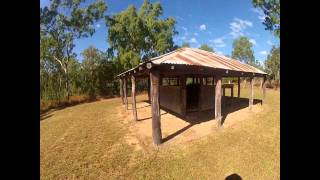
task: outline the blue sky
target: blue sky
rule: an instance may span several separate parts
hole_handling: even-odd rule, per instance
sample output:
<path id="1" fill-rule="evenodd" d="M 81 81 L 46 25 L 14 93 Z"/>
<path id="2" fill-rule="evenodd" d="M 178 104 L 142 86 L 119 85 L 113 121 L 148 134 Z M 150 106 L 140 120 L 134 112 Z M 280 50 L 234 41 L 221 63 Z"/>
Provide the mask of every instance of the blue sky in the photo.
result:
<path id="1" fill-rule="evenodd" d="M 241 35 L 247 36 L 254 45 L 253 46 L 254 54 L 256 59 L 262 62 L 265 60 L 273 45 L 279 45 L 279 39 L 274 37 L 270 31 L 266 31 L 264 26 L 261 21 L 263 17 L 263 13 L 257 9 L 254 9 L 251 3 L 251 0 L 216 0 L 212 1 L 208 0 L 191 1 L 183 0 L 160 0 L 164 13 L 161 18 L 165 18 L 171 16 L 177 20 L 176 29 L 179 33 L 178 35 L 174 36 L 174 43 L 180 45 L 184 42 L 189 42 L 192 47 L 198 47 L 202 44 L 205 43 L 214 48 L 216 52 L 226 55 L 231 55 L 232 51 L 232 44 L 233 40 Z M 81 52 L 91 45 L 96 47 L 104 52 L 108 48 L 107 37 L 107 29 L 104 20 L 100 20 L 95 24 L 96 32 L 92 37 L 80 39 L 75 41 L 76 46 L 74 49 L 77 54 L 78 59 L 82 60 Z M 126 9 L 131 4 L 138 8 L 140 7 L 144 0 L 108 0 L 106 1 L 108 8 L 105 14 L 110 15 L 114 14 Z M 49 4 L 49 0 L 40 0 L 40 6 L 42 7 Z M 151 0 L 151 2 L 156 2 L 158 1 Z"/>

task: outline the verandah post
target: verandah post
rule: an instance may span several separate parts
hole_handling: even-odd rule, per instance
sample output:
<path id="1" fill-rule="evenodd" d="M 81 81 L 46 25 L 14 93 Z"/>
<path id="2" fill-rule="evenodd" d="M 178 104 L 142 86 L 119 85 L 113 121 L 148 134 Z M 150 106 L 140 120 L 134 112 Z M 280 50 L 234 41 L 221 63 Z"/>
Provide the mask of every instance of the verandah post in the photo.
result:
<path id="1" fill-rule="evenodd" d="M 124 99 L 126 107 L 126 109 L 128 109 L 128 105 L 127 92 L 127 81 L 126 76 L 123 80 L 123 84 L 124 83 L 123 85 L 124 97 Z"/>
<path id="2" fill-rule="evenodd" d="M 137 120 L 137 114 L 136 103 L 136 99 L 135 84 L 135 77 L 133 74 L 131 77 L 132 87 L 131 85 L 132 89 L 132 95 L 131 93 L 132 99 L 132 104 L 133 118 L 136 122 Z"/>
<path id="3" fill-rule="evenodd" d="M 253 105 L 253 98 L 254 94 L 253 90 L 254 84 L 254 77 L 250 77 L 250 91 L 249 106 L 250 111 L 251 110 Z"/>
<path id="4" fill-rule="evenodd" d="M 161 144 L 162 140 L 161 125 L 161 121 L 159 99 L 159 83 L 160 77 L 159 72 L 155 70 L 151 70 L 150 72 L 151 88 L 151 99 L 152 117 L 152 135 L 154 144 L 157 145 Z"/>
<path id="5" fill-rule="evenodd" d="M 240 84 L 241 80 L 240 82 L 240 77 L 238 77 L 238 98 L 240 98 Z"/>
<path id="6" fill-rule="evenodd" d="M 119 78 L 119 88 L 121 100 L 122 104 L 124 104 L 123 90 L 123 82 L 122 78 Z"/>
<path id="7" fill-rule="evenodd" d="M 221 119 L 222 121 L 221 112 L 221 90 L 222 92 L 221 81 L 222 80 L 221 76 L 216 76 L 215 79 L 216 84 L 215 91 L 215 118 L 217 121 L 218 126 L 220 127 L 222 124 Z"/>
<path id="8" fill-rule="evenodd" d="M 263 93 L 262 102 L 264 103 L 265 102 L 266 94 L 266 76 L 263 77 L 262 89 Z"/>
<path id="9" fill-rule="evenodd" d="M 184 117 L 186 114 L 186 79 L 185 75 L 181 75 L 183 76 L 180 76 L 180 86 L 181 90 L 180 88 L 181 92 L 180 90 L 181 97 L 180 95 L 181 101 L 181 108 L 182 112 L 181 113 Z"/>

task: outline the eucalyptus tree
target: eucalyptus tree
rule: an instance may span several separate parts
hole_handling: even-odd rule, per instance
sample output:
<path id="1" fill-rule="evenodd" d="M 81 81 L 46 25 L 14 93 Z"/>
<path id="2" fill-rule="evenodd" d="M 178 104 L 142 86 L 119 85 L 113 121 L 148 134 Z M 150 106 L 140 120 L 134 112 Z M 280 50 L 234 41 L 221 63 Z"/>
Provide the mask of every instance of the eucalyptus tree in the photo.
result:
<path id="1" fill-rule="evenodd" d="M 106 24 L 108 28 L 108 36 L 107 40 L 110 46 L 109 52 L 114 52 L 117 54 L 116 61 L 121 64 L 124 69 L 128 69 L 137 65 L 140 61 L 140 59 L 145 60 L 152 57 L 166 53 L 176 48 L 173 42 L 173 36 L 178 33 L 175 30 L 175 25 L 176 21 L 171 17 L 164 19 L 160 19 L 160 16 L 164 13 L 160 3 L 151 4 L 148 0 L 145 0 L 138 11 L 132 4 L 125 10 L 116 14 L 106 17 Z"/>
<path id="2" fill-rule="evenodd" d="M 253 6 L 262 10 L 265 16 L 264 17 L 263 23 L 265 26 L 267 31 L 268 30 L 269 30 L 274 33 L 275 36 L 280 37 L 280 0 L 252 0 Z"/>
<path id="3" fill-rule="evenodd" d="M 254 55 L 252 48 L 253 45 L 252 44 L 247 37 L 243 36 L 242 36 L 233 41 L 233 45 L 232 58 L 236 59 L 240 61 L 251 65 L 255 64 L 255 60 Z"/>
<path id="4" fill-rule="evenodd" d="M 41 49 L 40 58 L 44 61 L 49 61 L 57 63 L 62 71 L 65 79 L 66 96 L 69 100 L 69 65 L 72 58 L 75 58 L 76 54 L 73 52 L 75 39 L 92 36 L 95 31 L 94 24 L 96 21 L 104 17 L 104 13 L 108 6 L 102 1 L 97 1 L 90 4 L 85 3 L 85 0 L 51 0 L 51 4 L 40 9 L 40 51 Z"/>
<path id="5" fill-rule="evenodd" d="M 199 49 L 206 50 L 204 51 L 214 52 L 213 48 L 208 46 L 207 44 L 202 44 Z"/>

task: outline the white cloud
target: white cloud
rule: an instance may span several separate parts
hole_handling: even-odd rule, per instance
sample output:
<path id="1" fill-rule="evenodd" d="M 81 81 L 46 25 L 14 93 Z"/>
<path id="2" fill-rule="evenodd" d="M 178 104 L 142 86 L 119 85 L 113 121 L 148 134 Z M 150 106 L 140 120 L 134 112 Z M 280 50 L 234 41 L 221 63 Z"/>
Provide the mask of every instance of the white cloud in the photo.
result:
<path id="1" fill-rule="evenodd" d="M 244 35 L 244 30 L 248 27 L 252 27 L 253 25 L 253 23 L 249 21 L 240 19 L 238 18 L 234 18 L 234 21 L 230 23 L 230 26 L 229 26 L 231 30 L 230 34 L 234 37 L 232 38 L 236 38 L 238 37 Z"/>
<path id="2" fill-rule="evenodd" d="M 206 26 L 207 25 L 203 24 L 202 25 L 201 24 L 199 28 L 201 29 L 199 30 L 206 30 Z"/>
<path id="3" fill-rule="evenodd" d="M 225 47 L 226 45 L 223 39 L 224 38 L 217 38 L 213 40 L 210 40 L 210 42 L 212 42 L 214 47 Z"/>
<path id="4" fill-rule="evenodd" d="M 186 40 L 186 37 L 184 36 L 181 37 L 182 40 Z"/>
<path id="5" fill-rule="evenodd" d="M 271 46 L 274 45 L 269 39 L 267 42 L 267 44 Z"/>
<path id="6" fill-rule="evenodd" d="M 265 51 L 260 51 L 260 54 L 263 55 L 267 55 L 267 51 L 263 50 Z"/>
<path id="7" fill-rule="evenodd" d="M 266 16 L 262 10 L 257 8 L 253 8 L 252 11 L 258 14 L 258 18 L 262 23 L 264 21 Z"/>
<path id="8" fill-rule="evenodd" d="M 189 30 L 185 27 L 183 26 L 182 26 L 182 29 L 185 31 Z"/>
<path id="9" fill-rule="evenodd" d="M 222 51 L 218 51 L 215 53 L 222 55 L 224 55 Z"/>
<path id="10" fill-rule="evenodd" d="M 194 33 L 195 36 L 198 36 L 198 33 Z"/>
<path id="11" fill-rule="evenodd" d="M 101 25 L 100 24 L 96 24 L 96 27 L 99 28 L 100 28 Z"/>
<path id="12" fill-rule="evenodd" d="M 256 40 L 255 39 L 251 39 L 249 40 L 254 46 L 256 44 Z"/>
<path id="13" fill-rule="evenodd" d="M 176 16 L 176 19 L 184 21 L 184 18 L 180 17 L 181 16 Z"/>
<path id="14" fill-rule="evenodd" d="M 189 42 L 192 43 L 197 43 L 197 39 L 195 38 L 191 38 Z"/>

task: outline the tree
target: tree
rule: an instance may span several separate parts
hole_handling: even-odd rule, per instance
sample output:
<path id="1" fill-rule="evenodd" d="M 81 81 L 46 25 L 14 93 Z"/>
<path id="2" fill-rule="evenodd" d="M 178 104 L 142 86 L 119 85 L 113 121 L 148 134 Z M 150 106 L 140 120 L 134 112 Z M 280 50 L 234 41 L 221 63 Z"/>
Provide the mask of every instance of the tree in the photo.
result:
<path id="1" fill-rule="evenodd" d="M 108 58 L 106 54 L 96 48 L 92 46 L 90 46 L 82 52 L 82 54 L 84 58 L 82 65 L 83 85 L 84 93 L 88 94 L 90 97 L 94 97 L 99 94 L 104 95 L 110 93 L 108 89 L 109 89 L 108 84 L 112 84 L 114 79 L 113 79 L 115 75 L 114 70 L 114 66 L 113 61 L 108 61 Z"/>
<path id="2" fill-rule="evenodd" d="M 202 44 L 200 47 L 200 49 L 211 52 L 214 52 L 213 48 L 210 47 L 206 44 Z"/>
<path id="3" fill-rule="evenodd" d="M 254 54 L 252 48 L 253 45 L 252 44 L 247 37 L 243 36 L 242 36 L 235 40 L 234 39 L 233 45 L 232 58 L 236 59 L 240 61 L 251 65 L 255 64 Z"/>
<path id="4" fill-rule="evenodd" d="M 274 33 L 275 36 L 280 37 L 280 0 L 252 0 L 253 5 L 256 9 L 257 7 L 259 8 L 264 12 L 265 16 L 264 22 L 262 23 L 266 26 L 266 30 L 269 30 Z"/>
<path id="5" fill-rule="evenodd" d="M 182 47 L 190 47 L 190 44 L 186 42 L 185 41 L 182 45 Z"/>
<path id="6" fill-rule="evenodd" d="M 106 17 L 106 24 L 108 28 L 108 42 L 110 46 L 109 52 L 116 52 L 117 56 L 116 61 L 123 65 L 124 69 L 128 69 L 136 66 L 142 58 L 143 60 L 169 52 L 175 48 L 172 37 L 177 33 L 174 26 L 176 22 L 172 17 L 164 19 L 158 19 L 163 13 L 160 3 L 151 4 L 148 0 L 145 0 L 138 12 L 132 4 L 125 10 L 115 15 Z"/>
<path id="7" fill-rule="evenodd" d="M 255 60 L 254 64 L 251 64 L 252 66 L 263 71 L 264 70 L 263 66 L 259 60 Z"/>
<path id="8" fill-rule="evenodd" d="M 267 61 L 266 59 L 265 64 L 266 72 L 270 75 L 271 79 L 276 80 L 280 80 L 280 47 L 277 47 L 273 46 L 268 56 L 267 57 Z"/>
<path id="9" fill-rule="evenodd" d="M 42 51 L 40 56 L 43 60 L 47 60 L 54 61 L 59 64 L 60 68 L 64 74 L 65 80 L 66 95 L 69 100 L 69 69 L 70 59 L 75 58 L 75 53 L 73 53 L 74 43 L 74 39 L 92 36 L 95 31 L 94 26 L 94 22 L 102 18 L 104 13 L 107 8 L 106 4 L 102 1 L 97 1 L 89 5 L 85 6 L 85 0 L 52 0 L 49 7 L 40 8 L 40 48 Z"/>

